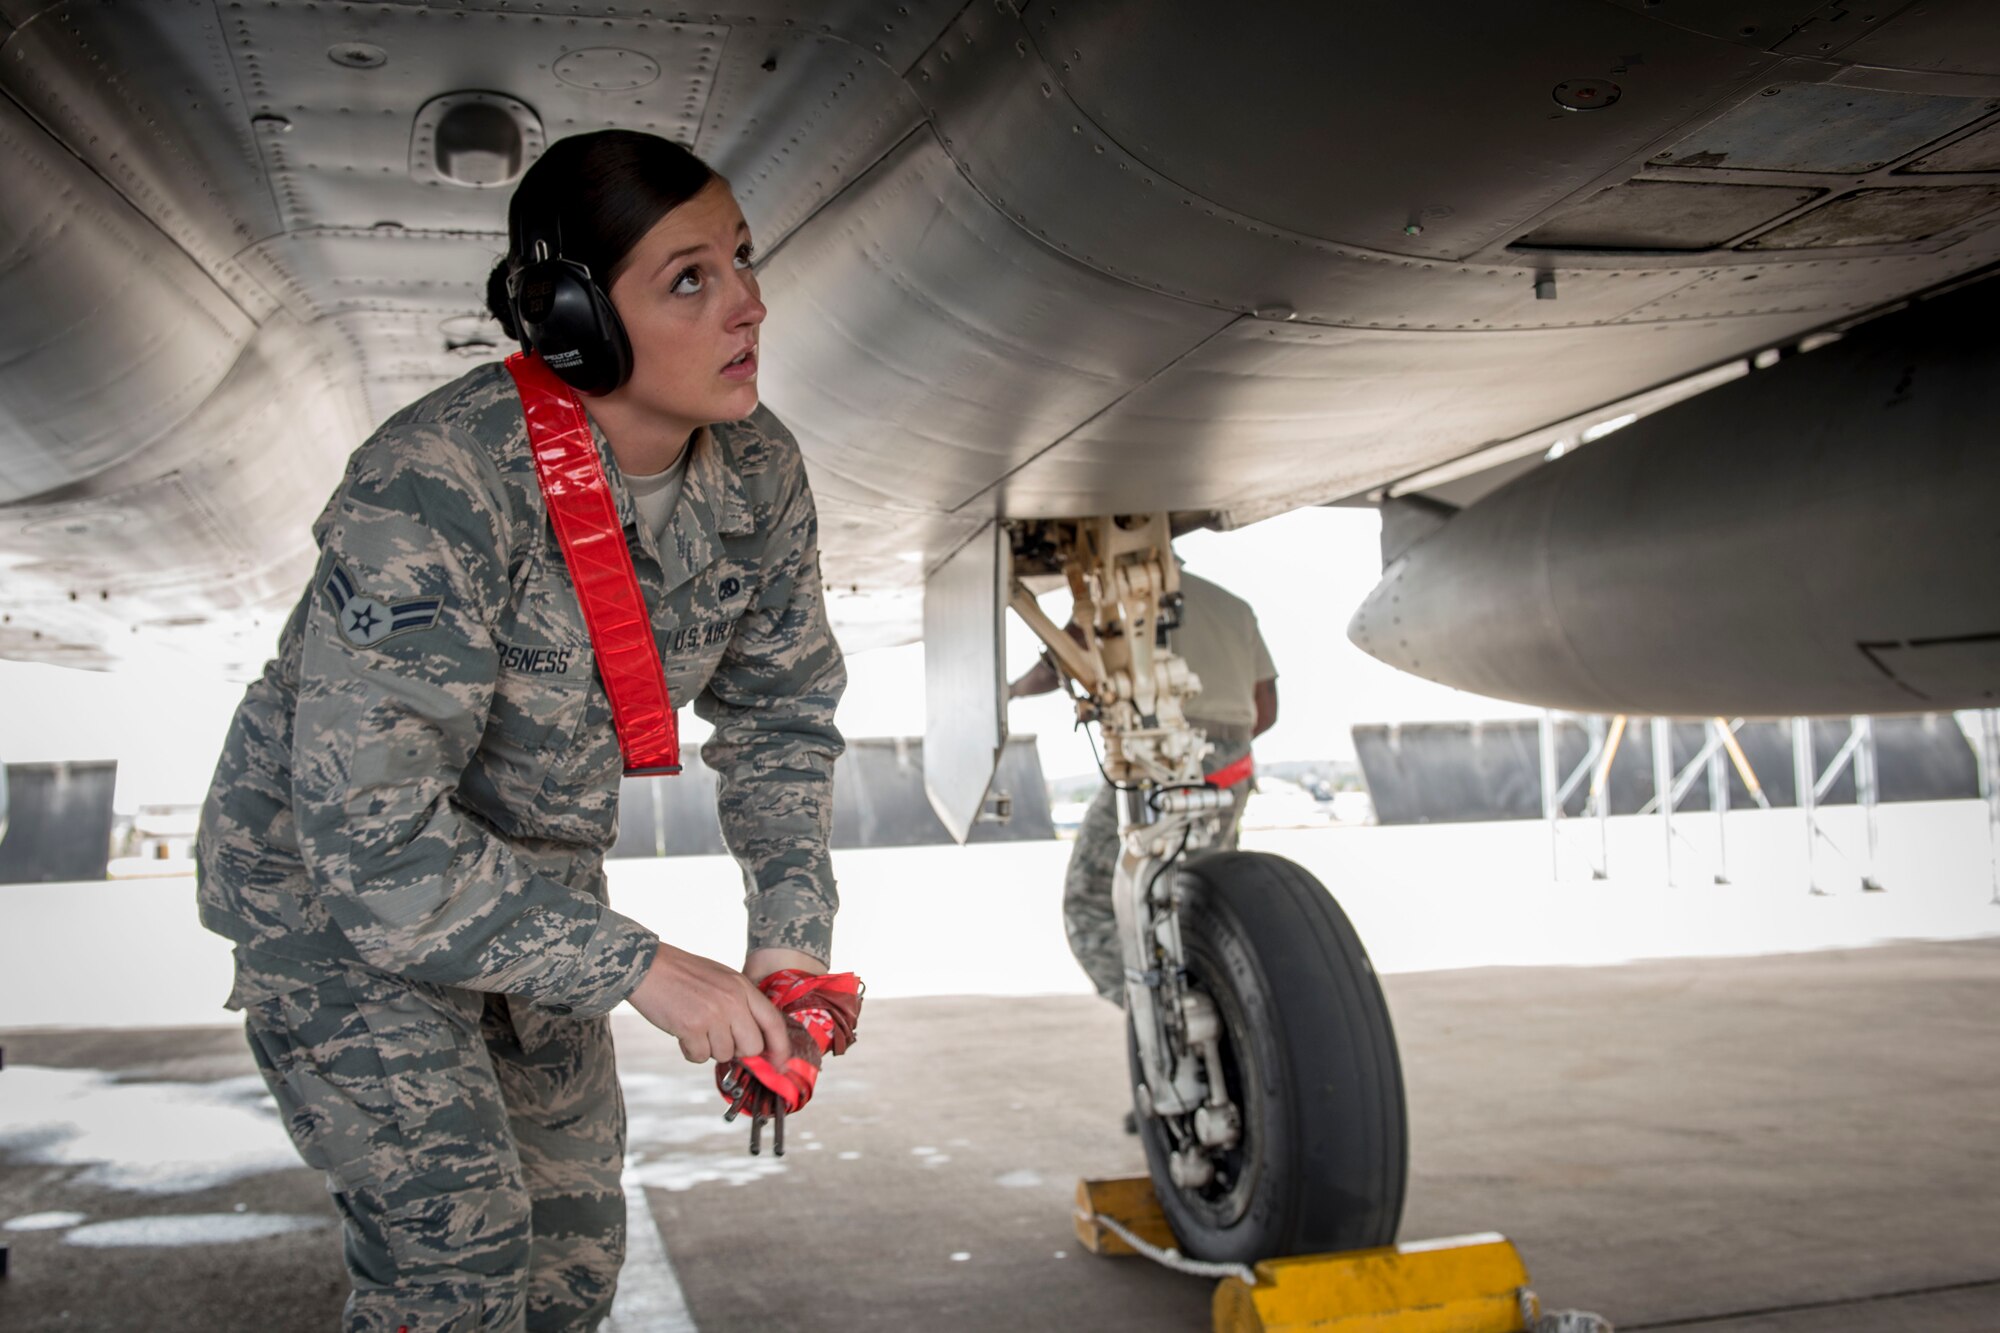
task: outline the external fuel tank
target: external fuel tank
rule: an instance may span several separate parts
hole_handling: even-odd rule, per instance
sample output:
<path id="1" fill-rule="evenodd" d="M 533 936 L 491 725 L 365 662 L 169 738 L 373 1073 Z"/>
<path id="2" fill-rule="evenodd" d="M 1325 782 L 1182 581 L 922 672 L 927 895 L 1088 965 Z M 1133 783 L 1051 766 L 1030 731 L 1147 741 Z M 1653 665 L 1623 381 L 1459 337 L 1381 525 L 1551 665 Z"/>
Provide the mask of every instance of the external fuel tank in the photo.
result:
<path id="1" fill-rule="evenodd" d="M 2000 700 L 2000 279 L 1986 279 L 1864 324 L 1841 339 L 1662 410 L 1595 444 L 1542 465 L 1468 506 L 1395 557 L 1350 624 L 1350 638 L 1386 663 L 1461 689 L 1564 710 L 1686 716 L 1863 713 L 1990 707 Z"/>

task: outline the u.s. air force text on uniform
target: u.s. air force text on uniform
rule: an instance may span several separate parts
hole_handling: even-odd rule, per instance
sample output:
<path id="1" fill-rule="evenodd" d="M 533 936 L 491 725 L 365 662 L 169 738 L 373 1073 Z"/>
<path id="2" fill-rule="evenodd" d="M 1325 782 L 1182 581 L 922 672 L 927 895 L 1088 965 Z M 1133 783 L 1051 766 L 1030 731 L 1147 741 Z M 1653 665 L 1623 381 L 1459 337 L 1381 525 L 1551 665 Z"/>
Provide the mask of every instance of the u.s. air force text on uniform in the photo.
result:
<path id="1" fill-rule="evenodd" d="M 622 760 L 579 604 L 546 515 L 513 386 L 500 365 L 484 366 L 393 416 L 351 459 L 345 479 L 315 528 L 322 559 L 266 670 L 239 707 L 204 811 L 199 842 L 201 920 L 236 943 L 236 1006 L 304 1158 L 326 1170 L 348 1224 L 352 1328 L 459 1328 L 397 1312 L 431 1287 L 442 1311 L 468 1298 L 497 1310 L 542 1309 L 535 1327 L 588 1327 L 607 1302 L 623 1239 L 619 1171 L 624 1129 L 604 1019 L 652 963 L 657 935 L 607 905 L 602 860 L 613 839 Z M 750 948 L 787 947 L 827 960 L 837 899 L 828 854 L 832 767 L 842 745 L 832 717 L 846 677 L 822 604 L 814 508 L 796 445 L 774 417 L 764 412 L 697 433 L 677 508 L 660 540 L 640 522 L 600 433 L 596 435 L 672 691 L 715 728 L 702 754 L 718 775 L 721 830 L 746 874 Z"/>

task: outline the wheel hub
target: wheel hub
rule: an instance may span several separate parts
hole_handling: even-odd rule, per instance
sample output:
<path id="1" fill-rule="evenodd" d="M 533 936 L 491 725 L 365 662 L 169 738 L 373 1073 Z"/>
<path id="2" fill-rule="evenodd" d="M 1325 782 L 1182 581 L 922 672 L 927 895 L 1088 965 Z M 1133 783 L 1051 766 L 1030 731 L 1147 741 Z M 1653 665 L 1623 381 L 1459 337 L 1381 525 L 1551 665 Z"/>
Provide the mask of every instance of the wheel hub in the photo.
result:
<path id="1" fill-rule="evenodd" d="M 1189 1094 L 1178 1105 L 1186 1110 L 1158 1109 L 1152 1123 L 1160 1137 L 1170 1179 L 1188 1206 L 1206 1214 L 1214 1226 L 1229 1226 L 1240 1218 L 1249 1205 L 1250 1187 L 1258 1173 L 1255 1144 L 1246 1133 L 1244 1109 L 1245 1083 L 1238 1068 L 1232 1026 L 1243 1021 L 1226 995 L 1219 1003 L 1192 977 L 1186 977 L 1176 1010 L 1184 1020 L 1164 1036 L 1177 1075 L 1185 1075 Z"/>

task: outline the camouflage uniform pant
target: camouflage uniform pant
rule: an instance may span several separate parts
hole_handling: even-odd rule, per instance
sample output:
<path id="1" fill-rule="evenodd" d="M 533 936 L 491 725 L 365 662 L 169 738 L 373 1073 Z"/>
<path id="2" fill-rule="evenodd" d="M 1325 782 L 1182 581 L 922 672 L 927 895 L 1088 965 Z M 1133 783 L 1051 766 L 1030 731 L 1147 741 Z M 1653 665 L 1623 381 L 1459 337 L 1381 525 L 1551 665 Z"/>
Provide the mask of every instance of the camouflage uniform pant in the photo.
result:
<path id="1" fill-rule="evenodd" d="M 1063 908 L 1065 929 L 1071 951 L 1101 996 L 1122 1007 L 1124 1003 L 1124 964 L 1117 936 L 1111 891 L 1119 852 L 1119 818 L 1117 793 L 1108 785 L 1099 789 L 1081 822 L 1066 869 Z M 1213 772 L 1241 757 L 1249 748 L 1250 728 L 1198 723 L 1218 748 L 1204 763 L 1205 772 Z M 1234 850 L 1251 782 L 1242 782 L 1231 789 L 1232 804 L 1224 813 L 1224 834 L 1211 850 Z"/>
<path id="2" fill-rule="evenodd" d="M 609 1311 L 624 1250 L 625 1212 L 620 1182 L 626 1125 L 607 1018 L 571 1019 L 508 997 L 406 981 L 358 967 L 335 968 L 320 985 L 255 1003 L 245 1013 L 252 1052 L 305 1162 L 324 1171 L 344 1226 L 345 1257 L 352 1284 L 343 1327 L 349 1333 L 484 1333 L 594 1329 Z"/>

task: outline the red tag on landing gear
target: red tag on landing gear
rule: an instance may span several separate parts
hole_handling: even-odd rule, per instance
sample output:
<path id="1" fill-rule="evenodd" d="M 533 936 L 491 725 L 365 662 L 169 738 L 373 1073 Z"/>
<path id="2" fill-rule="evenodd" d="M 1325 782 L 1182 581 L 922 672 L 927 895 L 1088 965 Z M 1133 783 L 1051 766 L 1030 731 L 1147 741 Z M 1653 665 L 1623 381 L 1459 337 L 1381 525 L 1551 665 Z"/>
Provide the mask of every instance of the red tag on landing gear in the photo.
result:
<path id="1" fill-rule="evenodd" d="M 1236 761 L 1206 776 L 1204 780 L 1207 785 L 1222 789 L 1233 787 L 1254 776 L 1254 760 L 1251 754 L 1247 753 Z"/>
<path id="2" fill-rule="evenodd" d="M 627 775 L 669 775 L 681 772 L 676 720 L 649 615 L 586 414 L 576 391 L 557 377 L 537 355 L 521 351 L 505 361 L 519 392 L 538 480 L 584 615 L 601 679 L 610 703 Z"/>

